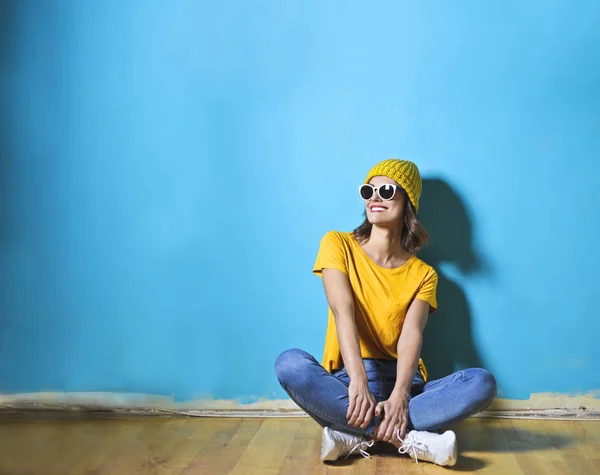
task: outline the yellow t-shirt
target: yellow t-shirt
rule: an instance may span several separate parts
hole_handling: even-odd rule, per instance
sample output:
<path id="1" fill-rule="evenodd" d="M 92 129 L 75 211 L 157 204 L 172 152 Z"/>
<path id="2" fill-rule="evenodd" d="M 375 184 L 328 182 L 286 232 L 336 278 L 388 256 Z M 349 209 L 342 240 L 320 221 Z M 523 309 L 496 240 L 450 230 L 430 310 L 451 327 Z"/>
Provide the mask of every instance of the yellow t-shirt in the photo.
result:
<path id="1" fill-rule="evenodd" d="M 313 271 L 321 278 L 323 268 L 337 269 L 348 276 L 355 299 L 355 319 L 360 341 L 362 358 L 397 359 L 397 344 L 408 308 L 414 299 L 419 299 L 430 303 L 430 314 L 437 310 L 436 292 L 438 277 L 434 269 L 412 254 L 401 267 L 391 269 L 378 266 L 369 258 L 350 232 L 330 231 L 322 238 Z M 343 366 L 333 313 L 329 307 L 326 338 L 322 363 L 326 370 L 331 373 Z M 419 371 L 427 381 L 427 371 L 422 359 L 419 359 Z"/>

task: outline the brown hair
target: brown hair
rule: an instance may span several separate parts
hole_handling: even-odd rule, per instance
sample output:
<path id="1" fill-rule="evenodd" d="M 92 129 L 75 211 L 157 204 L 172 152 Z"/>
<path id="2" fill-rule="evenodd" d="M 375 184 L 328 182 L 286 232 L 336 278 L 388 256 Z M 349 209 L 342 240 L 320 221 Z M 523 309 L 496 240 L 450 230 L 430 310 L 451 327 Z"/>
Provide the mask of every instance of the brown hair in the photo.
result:
<path id="1" fill-rule="evenodd" d="M 424 227 L 419 221 L 414 207 L 406 195 L 406 191 L 402 190 L 405 195 L 404 223 L 402 230 L 401 243 L 403 249 L 415 255 L 427 242 L 429 237 Z M 372 225 L 366 217 L 366 209 L 365 212 L 365 219 L 362 224 L 353 231 L 353 235 L 360 244 L 371 236 Z"/>

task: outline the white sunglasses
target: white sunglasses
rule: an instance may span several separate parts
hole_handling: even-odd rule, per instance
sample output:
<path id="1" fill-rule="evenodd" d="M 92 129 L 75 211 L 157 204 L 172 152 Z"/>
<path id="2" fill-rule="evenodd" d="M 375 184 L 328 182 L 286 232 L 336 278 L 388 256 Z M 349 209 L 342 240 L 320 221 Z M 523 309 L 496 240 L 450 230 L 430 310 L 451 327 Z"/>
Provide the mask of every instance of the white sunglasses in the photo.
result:
<path id="1" fill-rule="evenodd" d="M 384 184 L 378 187 L 376 187 L 370 184 L 363 184 L 359 186 L 359 191 L 360 195 L 363 200 L 371 200 L 375 194 L 376 191 L 381 199 L 387 201 L 392 200 L 397 190 L 403 190 L 399 185 L 391 184 Z"/>

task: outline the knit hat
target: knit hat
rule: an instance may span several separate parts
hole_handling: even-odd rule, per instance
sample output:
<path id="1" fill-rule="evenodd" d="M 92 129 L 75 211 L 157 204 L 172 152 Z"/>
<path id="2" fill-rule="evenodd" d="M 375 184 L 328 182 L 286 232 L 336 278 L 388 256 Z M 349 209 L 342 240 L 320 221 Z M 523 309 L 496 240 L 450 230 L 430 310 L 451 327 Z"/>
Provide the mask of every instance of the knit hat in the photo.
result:
<path id="1" fill-rule="evenodd" d="M 367 183 L 375 176 L 385 176 L 394 180 L 406 191 L 408 196 L 416 211 L 418 211 L 419 205 L 419 200 L 422 190 L 422 183 L 419 171 L 416 165 L 412 162 L 407 160 L 393 159 L 387 159 L 374 166 L 369 172 L 364 182 Z"/>

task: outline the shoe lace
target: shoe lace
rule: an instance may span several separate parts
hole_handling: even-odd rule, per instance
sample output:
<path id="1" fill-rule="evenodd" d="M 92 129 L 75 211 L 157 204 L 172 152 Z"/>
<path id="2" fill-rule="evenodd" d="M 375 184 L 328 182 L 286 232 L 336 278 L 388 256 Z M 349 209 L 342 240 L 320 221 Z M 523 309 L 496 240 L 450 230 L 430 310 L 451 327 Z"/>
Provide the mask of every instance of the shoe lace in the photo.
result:
<path id="1" fill-rule="evenodd" d="M 431 454 L 428 444 L 426 442 L 417 440 L 413 438 L 410 434 L 404 439 L 400 438 L 400 432 L 398 429 L 396 435 L 402 445 L 399 449 L 399 453 L 404 454 L 409 454 L 413 456 L 418 465 L 418 459 L 417 454 L 418 452 Z"/>
<path id="2" fill-rule="evenodd" d="M 374 445 L 375 441 L 373 440 L 369 440 L 371 441 L 362 441 L 355 445 L 346 456 L 347 457 L 352 454 L 352 453 L 358 449 L 360 454 L 364 457 L 366 458 L 370 458 L 371 456 L 366 450 Z"/>

